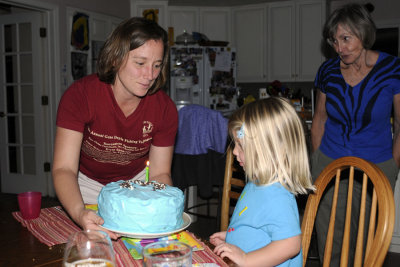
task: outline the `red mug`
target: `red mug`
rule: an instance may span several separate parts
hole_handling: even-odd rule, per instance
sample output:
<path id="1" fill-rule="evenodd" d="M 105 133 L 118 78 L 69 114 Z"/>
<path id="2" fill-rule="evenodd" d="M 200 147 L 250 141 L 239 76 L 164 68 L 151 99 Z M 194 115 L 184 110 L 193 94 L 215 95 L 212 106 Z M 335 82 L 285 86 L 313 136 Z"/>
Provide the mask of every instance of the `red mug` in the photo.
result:
<path id="1" fill-rule="evenodd" d="M 21 214 L 23 219 L 28 220 L 38 218 L 40 214 L 41 208 L 41 192 L 37 192 L 29 191 L 30 192 L 26 192 L 18 194 L 18 201 Z"/>

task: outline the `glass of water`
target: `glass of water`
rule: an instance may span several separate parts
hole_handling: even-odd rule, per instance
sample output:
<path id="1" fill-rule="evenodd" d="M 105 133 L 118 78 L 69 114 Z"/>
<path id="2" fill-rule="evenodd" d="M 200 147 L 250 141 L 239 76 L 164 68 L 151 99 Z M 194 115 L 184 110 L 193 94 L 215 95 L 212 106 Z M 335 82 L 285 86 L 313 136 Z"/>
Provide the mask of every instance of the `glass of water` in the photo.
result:
<path id="1" fill-rule="evenodd" d="M 177 241 L 169 240 L 155 242 L 147 245 L 143 249 L 143 259 L 145 267 L 192 267 L 192 250 L 190 246 L 184 243 Z"/>
<path id="2" fill-rule="evenodd" d="M 115 261 L 114 252 L 111 240 L 109 236 L 106 232 L 94 230 L 88 230 L 84 231 L 80 231 L 75 233 L 70 236 L 65 248 L 63 263 L 63 266 L 67 267 L 84 266 L 108 267 L 112 267 L 116 266 Z"/>

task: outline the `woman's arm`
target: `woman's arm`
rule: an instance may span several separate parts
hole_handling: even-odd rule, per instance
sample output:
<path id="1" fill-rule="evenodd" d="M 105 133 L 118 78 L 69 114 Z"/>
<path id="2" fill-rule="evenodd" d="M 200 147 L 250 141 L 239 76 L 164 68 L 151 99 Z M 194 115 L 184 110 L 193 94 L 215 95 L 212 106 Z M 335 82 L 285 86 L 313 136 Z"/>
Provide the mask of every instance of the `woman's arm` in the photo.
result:
<path id="1" fill-rule="evenodd" d="M 154 180 L 165 184 L 172 185 L 171 172 L 171 168 L 174 146 L 164 147 L 158 147 L 151 144 L 149 155 L 150 166 L 149 167 L 149 180 Z"/>
<path id="2" fill-rule="evenodd" d="M 317 92 L 317 97 L 314 115 L 313 118 L 311 129 L 311 138 L 312 152 L 313 152 L 319 148 L 325 129 L 325 123 L 327 119 L 326 106 L 325 108 L 326 99 L 326 95 L 323 93 L 318 89 Z"/>
<path id="3" fill-rule="evenodd" d="M 103 219 L 95 214 L 93 211 L 85 209 L 78 182 L 78 175 L 79 159 L 83 134 L 79 132 L 59 127 L 57 127 L 55 142 L 53 165 L 52 175 L 55 188 L 58 198 L 64 208 L 75 222 L 80 225 L 84 229 L 95 229 L 102 230 L 99 226 L 104 223 Z M 107 231 L 112 239 L 119 237 L 115 234 Z"/>
<path id="4" fill-rule="evenodd" d="M 398 167 L 399 165 L 400 167 L 400 137 L 399 139 L 400 131 L 400 94 L 396 94 L 393 99 L 394 105 L 394 116 L 393 127 L 394 125 L 393 134 L 393 157 Z"/>
<path id="5" fill-rule="evenodd" d="M 275 266 L 280 264 L 299 254 L 301 249 L 301 235 L 297 235 L 289 238 L 272 242 L 266 246 L 254 251 L 247 253 L 247 254 L 239 248 L 237 246 L 226 243 L 220 244 L 213 250 L 222 257 L 227 257 L 234 262 L 239 266 L 252 267 L 252 266 L 257 267 Z"/>
<path id="6" fill-rule="evenodd" d="M 57 127 L 56 132 L 53 163 L 53 168 L 52 172 L 54 185 L 58 198 L 71 217 L 79 224 L 79 215 L 84 208 L 84 205 L 80 191 L 77 178 L 78 174 L 79 158 L 83 136 L 83 134 L 79 132 L 59 127 Z"/>

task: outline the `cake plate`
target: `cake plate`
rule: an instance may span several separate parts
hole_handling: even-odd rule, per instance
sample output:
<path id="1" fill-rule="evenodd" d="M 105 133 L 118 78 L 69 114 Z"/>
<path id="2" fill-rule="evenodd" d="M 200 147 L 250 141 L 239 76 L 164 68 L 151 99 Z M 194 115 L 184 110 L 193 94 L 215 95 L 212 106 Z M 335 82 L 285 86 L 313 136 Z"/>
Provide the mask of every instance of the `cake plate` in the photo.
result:
<path id="1" fill-rule="evenodd" d="M 171 231 L 159 233 L 140 233 L 126 232 L 113 229 L 102 226 L 99 226 L 109 231 L 114 232 L 122 236 L 129 237 L 129 238 L 148 239 L 157 238 L 166 236 L 171 235 L 175 233 L 180 232 L 186 229 L 191 223 L 191 218 L 187 213 L 183 212 L 183 224 L 181 227 Z"/>

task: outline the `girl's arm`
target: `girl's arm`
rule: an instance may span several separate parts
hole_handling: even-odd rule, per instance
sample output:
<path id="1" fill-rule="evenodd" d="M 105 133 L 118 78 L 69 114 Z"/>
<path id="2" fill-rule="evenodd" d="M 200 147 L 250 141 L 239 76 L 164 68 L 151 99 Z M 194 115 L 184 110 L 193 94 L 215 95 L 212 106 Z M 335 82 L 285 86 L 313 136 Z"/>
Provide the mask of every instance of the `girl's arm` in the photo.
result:
<path id="1" fill-rule="evenodd" d="M 327 119 L 326 106 L 325 108 L 326 99 L 326 95 L 323 93 L 318 89 L 317 92 L 317 98 L 314 115 L 313 117 L 311 129 L 311 136 L 312 152 L 313 152 L 319 148 L 325 128 L 325 123 Z"/>
<path id="2" fill-rule="evenodd" d="M 275 266 L 280 264 L 299 254 L 301 249 L 301 235 L 297 235 L 289 238 L 272 242 L 266 246 L 254 251 L 247 253 L 247 254 L 239 248 L 237 246 L 226 243 L 221 244 L 216 247 L 214 251 L 222 258 L 227 257 L 239 266 L 252 267 L 271 266 Z"/>
<path id="3" fill-rule="evenodd" d="M 160 183 L 169 184 L 167 185 L 172 185 L 171 172 L 171 168 L 174 146 L 164 147 L 158 147 L 151 144 L 149 155 L 149 160 L 150 164 L 149 169 L 149 180 L 154 180 Z"/>
<path id="4" fill-rule="evenodd" d="M 398 167 L 400 167 L 400 137 L 399 139 L 400 132 L 400 94 L 398 94 L 394 96 L 394 119 L 393 124 L 394 128 L 393 133 L 393 157 Z"/>

